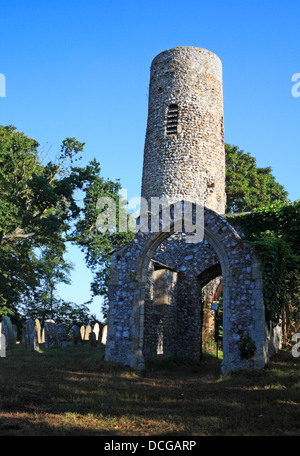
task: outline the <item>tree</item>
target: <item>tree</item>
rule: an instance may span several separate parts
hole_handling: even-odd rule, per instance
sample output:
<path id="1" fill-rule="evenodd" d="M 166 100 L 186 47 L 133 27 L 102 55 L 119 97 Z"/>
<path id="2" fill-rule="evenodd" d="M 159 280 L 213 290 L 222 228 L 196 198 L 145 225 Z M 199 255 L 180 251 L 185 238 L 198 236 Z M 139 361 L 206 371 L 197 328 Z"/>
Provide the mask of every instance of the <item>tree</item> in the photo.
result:
<path id="1" fill-rule="evenodd" d="M 271 167 L 261 168 L 256 166 L 256 159 L 236 146 L 225 144 L 226 166 L 226 188 L 227 200 L 226 213 L 243 212 L 247 212 L 259 207 L 267 206 L 274 202 L 288 202 L 287 193 L 282 185 L 276 182 L 275 178 L 271 173 Z"/>
<path id="2" fill-rule="evenodd" d="M 63 241 L 67 239 L 67 234 L 71 227 L 71 222 L 78 214 L 80 210 L 74 198 L 74 190 L 83 186 L 84 169 L 73 171 L 67 163 L 72 163 L 76 156 L 83 148 L 83 144 L 70 137 L 63 141 L 60 153 L 56 163 L 50 162 L 46 165 L 42 165 L 38 151 L 39 143 L 28 137 L 11 126 L 4 127 L 0 125 L 0 246 L 1 250 L 0 265 L 0 314 L 16 314 L 18 305 L 25 300 L 33 299 L 36 290 L 40 282 L 39 262 L 35 252 L 42 246 L 57 250 L 59 243 L 63 251 Z"/>
<path id="3" fill-rule="evenodd" d="M 54 296 L 53 305 L 52 309 L 47 308 L 41 309 L 40 303 L 30 301 L 22 311 L 23 321 L 28 318 L 34 319 L 38 318 L 43 327 L 45 320 L 52 319 L 57 323 L 63 323 L 68 333 L 74 324 L 79 326 L 86 325 L 91 322 L 96 322 L 97 320 L 96 316 L 91 314 L 89 308 L 90 301 L 80 304 L 63 300 L 58 297 Z"/>
<path id="4" fill-rule="evenodd" d="M 226 158 L 226 175 L 227 213 L 250 212 L 242 216 L 228 219 L 230 223 L 237 223 L 241 225 L 246 235 L 247 239 L 251 241 L 258 252 L 263 266 L 264 286 L 264 298 L 267 316 L 274 322 L 282 321 L 283 335 L 283 343 L 288 345 L 292 333 L 298 331 L 300 327 L 299 318 L 300 311 L 299 304 L 300 291 L 299 212 L 299 201 L 292 203 L 288 200 L 288 195 L 283 186 L 277 183 L 271 172 L 271 167 L 263 168 L 257 167 L 255 158 L 234 146 L 225 144 Z"/>
<path id="5" fill-rule="evenodd" d="M 37 274 L 35 273 L 37 265 L 37 260 L 32 248 L 32 243 L 29 241 L 21 243 L 16 243 L 12 245 L 5 245 L 1 247 L 0 264 L 0 317 L 6 315 L 10 316 L 17 315 L 18 311 L 18 305 L 25 300 L 33 299 L 34 293 L 36 288 L 39 284 L 39 279 Z"/>
<path id="6" fill-rule="evenodd" d="M 34 291 L 29 298 L 23 299 L 22 308 L 22 312 L 25 317 L 34 313 L 35 313 L 35 318 L 39 318 L 43 323 L 48 317 L 53 319 L 56 312 L 57 303 L 59 303 L 60 299 L 57 295 L 57 285 L 60 283 L 70 284 L 70 273 L 73 267 L 71 263 L 64 260 L 63 251 L 58 244 L 55 249 L 53 245 L 52 247 L 41 248 L 35 258 L 35 267 L 33 274 L 38 278 L 38 282 L 35 287 Z"/>
<path id="7" fill-rule="evenodd" d="M 290 203 L 282 203 L 278 202 L 262 208 L 255 209 L 250 213 L 228 217 L 229 222 L 242 231 L 244 238 L 253 245 L 260 260 L 262 269 L 264 302 L 267 320 L 277 323 L 281 322 L 283 331 L 283 341 L 286 346 L 290 343 L 292 335 L 300 330 L 300 249 L 300 227 L 299 223 L 300 213 L 300 200 Z"/>
<path id="8" fill-rule="evenodd" d="M 66 166 L 67 162 L 73 163 L 78 153 L 83 150 L 84 143 L 80 143 L 73 138 L 68 138 L 63 141 L 57 163 L 50 162 L 45 166 L 41 164 L 38 154 L 38 142 L 19 132 L 12 126 L 0 127 L 0 246 L 22 239 L 34 238 L 43 245 L 47 239 L 67 240 L 67 234 L 71 227 L 71 221 L 78 216 L 80 210 L 74 197 L 74 190 L 82 187 L 86 177 L 85 168 L 74 168 Z"/>
<path id="9" fill-rule="evenodd" d="M 91 289 L 94 295 L 101 295 L 104 299 L 102 310 L 104 316 L 106 316 L 108 304 L 108 291 L 110 272 L 110 265 L 111 255 L 114 250 L 119 248 L 132 240 L 134 235 L 131 231 L 122 232 L 119 228 L 119 220 L 123 217 L 128 222 L 129 218 L 125 206 L 126 202 L 119 197 L 119 193 L 121 186 L 119 182 L 114 182 L 110 180 L 104 181 L 100 176 L 100 170 L 99 165 L 95 160 L 90 163 L 91 178 L 85 190 L 84 206 L 82 212 L 82 217 L 76 224 L 74 235 L 76 242 L 84 253 L 86 263 L 93 273 L 93 281 L 91 285 Z M 100 208 L 96 205 L 100 198 L 112 198 L 115 204 L 116 210 L 116 226 L 111 229 L 108 228 L 105 232 L 101 231 L 97 228 L 97 221 L 99 216 L 106 210 L 107 206 Z"/>
<path id="10" fill-rule="evenodd" d="M 46 248 L 53 252 L 59 251 L 62 257 L 66 242 L 72 242 L 80 246 L 86 253 L 87 265 L 95 269 L 98 260 L 101 269 L 105 269 L 109 261 L 109 252 L 128 238 L 126 234 L 107 236 L 98 232 L 95 224 L 99 211 L 96 207 L 97 199 L 104 195 L 113 196 L 116 200 L 120 184 L 109 180 L 105 181 L 100 175 L 100 164 L 95 160 L 85 167 L 75 166 L 75 162 L 80 159 L 79 155 L 85 145 L 74 138 L 66 138 L 62 143 L 61 150 L 55 162 L 51 161 L 44 165 L 39 157 L 38 142 L 17 131 L 13 126 L 0 126 L 0 247 L 1 251 L 0 264 L 0 310 L 2 314 L 17 313 L 21 302 L 25 300 L 32 302 L 45 277 L 45 271 L 41 274 L 41 264 L 37 256 L 37 249 Z M 82 190 L 86 195 L 83 209 L 76 199 L 76 190 Z"/>

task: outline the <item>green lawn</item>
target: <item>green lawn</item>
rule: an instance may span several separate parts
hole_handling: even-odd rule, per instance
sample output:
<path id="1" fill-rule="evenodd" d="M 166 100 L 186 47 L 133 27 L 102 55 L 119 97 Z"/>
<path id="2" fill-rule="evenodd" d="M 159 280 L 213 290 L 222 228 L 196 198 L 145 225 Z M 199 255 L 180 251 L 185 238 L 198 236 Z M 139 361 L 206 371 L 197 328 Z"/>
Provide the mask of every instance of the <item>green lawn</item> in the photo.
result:
<path id="1" fill-rule="evenodd" d="M 229 436 L 300 435 L 300 383 L 299 372 L 300 358 L 293 358 L 290 351 L 280 352 L 262 371 L 242 372 L 221 377 L 220 371 L 221 360 L 206 354 L 201 363 L 193 364 L 171 361 L 167 363 L 148 366 L 144 372 L 138 373 L 103 361 L 103 346 L 93 347 L 88 346 L 42 349 L 38 352 L 28 352 L 19 344 L 15 349 L 7 350 L 7 358 L 0 358 L 0 436 L 12 435 L 57 436 L 63 435 L 144 436 Z"/>

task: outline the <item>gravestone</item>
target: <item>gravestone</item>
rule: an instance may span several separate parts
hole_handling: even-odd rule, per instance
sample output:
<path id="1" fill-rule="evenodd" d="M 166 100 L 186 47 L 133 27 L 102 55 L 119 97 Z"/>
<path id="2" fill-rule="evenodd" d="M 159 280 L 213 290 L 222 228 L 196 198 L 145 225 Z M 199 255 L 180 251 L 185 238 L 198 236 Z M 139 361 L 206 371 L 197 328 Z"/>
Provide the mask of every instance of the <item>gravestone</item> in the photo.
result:
<path id="1" fill-rule="evenodd" d="M 91 326 L 89 324 L 85 329 L 85 333 L 84 340 L 88 341 L 89 339 L 89 335 L 92 330 Z"/>
<path id="2" fill-rule="evenodd" d="M 52 348 L 58 345 L 57 334 L 57 330 L 55 322 L 51 319 L 49 319 L 45 321 L 44 332 L 45 330 L 45 348 Z"/>
<path id="3" fill-rule="evenodd" d="M 56 329 L 57 339 L 58 345 L 64 347 L 69 345 L 67 333 L 65 328 L 63 324 L 62 325 L 61 323 L 56 325 Z"/>
<path id="4" fill-rule="evenodd" d="M 81 337 L 81 333 L 79 327 L 77 325 L 73 325 L 71 328 L 71 333 L 72 343 L 75 345 L 81 345 L 82 338 Z"/>
<path id="5" fill-rule="evenodd" d="M 42 338 L 41 325 L 39 320 L 37 319 L 35 319 L 35 323 L 36 329 L 37 330 L 38 342 L 39 344 L 42 343 Z"/>
<path id="6" fill-rule="evenodd" d="M 105 345 L 106 345 L 107 335 L 107 326 L 106 324 L 103 328 L 102 335 L 101 343 Z"/>
<path id="7" fill-rule="evenodd" d="M 94 332 L 96 336 L 96 340 L 98 341 L 99 337 L 100 327 L 98 322 L 96 322 L 94 326 L 93 331 Z"/>
<path id="8" fill-rule="evenodd" d="M 25 345 L 26 350 L 37 350 L 39 349 L 38 338 L 37 329 L 35 323 L 33 319 L 29 319 L 25 321 L 23 328 L 23 334 Z"/>
<path id="9" fill-rule="evenodd" d="M 81 339 L 84 340 L 85 340 L 85 326 L 82 325 L 80 329 Z"/>
<path id="10" fill-rule="evenodd" d="M 1 334 L 3 334 L 5 338 L 6 349 L 7 348 L 8 348 L 9 341 L 8 334 L 8 328 L 6 323 L 4 319 L 5 317 L 2 319 L 1 326 Z"/>
<path id="11" fill-rule="evenodd" d="M 6 340 L 6 348 L 10 348 L 15 346 L 16 342 L 15 334 L 10 318 L 11 317 L 5 316 L 2 319 L 2 328 L 1 330 L 3 335 L 4 333 Z"/>
<path id="12" fill-rule="evenodd" d="M 0 325 L 0 357 L 6 357 L 6 340 L 5 335 L 1 333 L 1 322 Z"/>
<path id="13" fill-rule="evenodd" d="M 89 344 L 92 346 L 97 346 L 97 344 L 96 335 L 94 331 L 90 331 L 89 336 Z"/>

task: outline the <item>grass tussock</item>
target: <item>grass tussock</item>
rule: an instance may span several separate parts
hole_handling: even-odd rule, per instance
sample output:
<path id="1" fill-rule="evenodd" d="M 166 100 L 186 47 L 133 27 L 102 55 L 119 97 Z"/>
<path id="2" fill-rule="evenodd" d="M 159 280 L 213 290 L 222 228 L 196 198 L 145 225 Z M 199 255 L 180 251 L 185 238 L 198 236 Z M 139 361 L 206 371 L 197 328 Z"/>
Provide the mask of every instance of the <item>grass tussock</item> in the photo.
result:
<path id="1" fill-rule="evenodd" d="M 6 358 L 0 358 L 0 435 L 53 436 L 83 435 L 126 436 L 225 436 L 236 435 L 249 436 L 299 435 L 300 382 L 299 373 L 300 358 L 293 358 L 290 352 L 279 352 L 262 371 L 242 372 L 221 376 L 220 371 L 221 360 L 209 355 L 204 356 L 200 363 L 182 363 L 179 359 L 147 365 L 145 370 L 139 373 L 115 364 L 104 362 L 104 347 L 100 344 L 97 348 L 86 345 L 28 352 L 20 345 L 8 351 Z"/>

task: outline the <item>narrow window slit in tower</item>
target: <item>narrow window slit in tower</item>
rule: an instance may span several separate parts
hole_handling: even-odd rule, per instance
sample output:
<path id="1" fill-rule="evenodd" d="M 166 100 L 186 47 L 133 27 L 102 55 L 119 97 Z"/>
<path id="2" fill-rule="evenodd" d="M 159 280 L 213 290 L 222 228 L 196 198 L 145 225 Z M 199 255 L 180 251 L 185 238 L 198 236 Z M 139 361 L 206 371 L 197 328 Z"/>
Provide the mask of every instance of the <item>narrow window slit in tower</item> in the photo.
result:
<path id="1" fill-rule="evenodd" d="M 176 104 L 171 104 L 168 109 L 167 116 L 166 134 L 177 134 L 178 116 L 178 105 Z"/>

